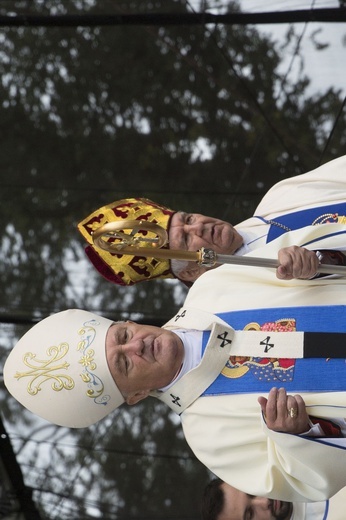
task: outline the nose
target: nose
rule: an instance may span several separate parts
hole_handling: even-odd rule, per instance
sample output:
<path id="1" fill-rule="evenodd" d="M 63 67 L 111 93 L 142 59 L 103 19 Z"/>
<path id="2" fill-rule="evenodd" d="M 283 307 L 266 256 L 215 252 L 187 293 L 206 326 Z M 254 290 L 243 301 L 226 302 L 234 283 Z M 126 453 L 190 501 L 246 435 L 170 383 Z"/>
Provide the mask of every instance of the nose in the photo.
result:
<path id="1" fill-rule="evenodd" d="M 252 498 L 252 506 L 257 508 L 259 512 L 260 511 L 265 511 L 270 509 L 270 501 L 268 498 L 262 497 L 257 497 L 257 496 Z"/>
<path id="2" fill-rule="evenodd" d="M 142 339 L 135 339 L 130 339 L 132 340 L 124 345 L 123 346 L 123 351 L 130 355 L 142 355 L 144 347 L 144 343 Z"/>
<path id="3" fill-rule="evenodd" d="M 252 506 L 254 511 L 256 512 L 258 520 L 271 520 L 273 517 L 273 512 L 270 506 L 270 500 L 267 498 L 259 497 L 255 497 L 252 502 Z"/>

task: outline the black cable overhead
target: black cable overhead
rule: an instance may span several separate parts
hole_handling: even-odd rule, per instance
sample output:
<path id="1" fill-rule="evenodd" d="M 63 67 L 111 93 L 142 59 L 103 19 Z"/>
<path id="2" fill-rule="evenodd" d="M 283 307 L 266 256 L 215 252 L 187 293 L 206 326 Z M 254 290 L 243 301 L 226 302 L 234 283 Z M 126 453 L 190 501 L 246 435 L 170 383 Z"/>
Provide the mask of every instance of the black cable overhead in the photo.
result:
<path id="1" fill-rule="evenodd" d="M 338 23 L 346 21 L 346 7 L 333 8 L 307 9 L 270 12 L 247 13 L 241 12 L 220 14 L 206 13 L 152 13 L 130 14 L 117 14 L 99 15 L 95 14 L 71 15 L 36 15 L 14 14 L 0 16 L 0 26 L 45 27 L 85 27 L 127 25 L 192 25 L 221 24 L 230 25 L 267 24 L 313 22 L 329 22 Z"/>

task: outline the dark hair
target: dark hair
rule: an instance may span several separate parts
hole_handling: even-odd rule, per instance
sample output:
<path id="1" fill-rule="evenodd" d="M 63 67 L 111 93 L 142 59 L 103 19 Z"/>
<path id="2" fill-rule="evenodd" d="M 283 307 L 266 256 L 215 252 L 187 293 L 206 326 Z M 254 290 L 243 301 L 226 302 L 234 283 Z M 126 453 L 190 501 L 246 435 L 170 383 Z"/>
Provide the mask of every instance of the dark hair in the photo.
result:
<path id="1" fill-rule="evenodd" d="M 220 514 L 224 506 L 224 494 L 221 488 L 222 480 L 218 478 L 215 478 L 205 487 L 202 498 L 201 510 L 202 520 L 217 520 L 218 515 Z"/>

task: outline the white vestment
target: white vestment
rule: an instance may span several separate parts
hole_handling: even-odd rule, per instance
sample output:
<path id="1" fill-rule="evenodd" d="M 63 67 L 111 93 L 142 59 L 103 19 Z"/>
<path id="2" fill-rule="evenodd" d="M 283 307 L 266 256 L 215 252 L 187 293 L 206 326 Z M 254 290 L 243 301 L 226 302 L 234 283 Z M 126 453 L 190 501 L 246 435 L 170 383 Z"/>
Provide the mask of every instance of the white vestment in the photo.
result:
<path id="1" fill-rule="evenodd" d="M 262 217 L 268 221 L 273 220 L 282 215 L 306 209 L 325 206 L 329 204 L 335 204 L 346 201 L 346 156 L 341 157 L 329 162 L 310 172 L 283 180 L 276 184 L 267 192 L 254 212 L 255 216 L 248 219 L 235 226 L 239 233 L 249 235 L 251 240 L 246 249 L 251 251 L 265 244 L 268 230 L 268 225 L 256 217 Z"/>
<path id="2" fill-rule="evenodd" d="M 232 356 L 232 344 L 207 357 L 208 347 L 199 366 L 185 375 L 165 393 L 159 397 L 180 414 L 185 437 L 195 454 L 210 470 L 227 483 L 245 492 L 258 496 L 266 496 L 292 502 L 321 501 L 333 495 L 346 485 L 346 449 L 342 444 L 338 447 L 300 436 L 272 431 L 266 427 L 257 399 L 260 394 L 237 394 L 199 397 L 225 366 L 225 356 Z M 165 327 L 171 329 L 178 328 L 208 330 L 224 326 L 223 320 L 211 314 L 237 310 L 312 306 L 325 305 L 346 305 L 346 279 L 324 278 L 313 280 L 278 280 L 273 269 L 223 265 L 204 274 L 194 284 L 187 296 L 184 306 Z M 338 224 L 327 224 L 319 226 L 313 226 L 285 234 L 257 251 L 255 255 L 275 258 L 278 249 L 293 242 L 298 245 L 305 244 L 312 249 L 339 249 L 346 241 L 346 226 Z M 308 392 L 302 393 L 309 415 L 323 418 L 346 417 L 346 393 L 340 392 Z M 250 330 L 246 335 L 257 334 Z"/>
<path id="3" fill-rule="evenodd" d="M 290 520 L 345 520 L 346 512 L 346 488 L 343 489 L 327 501 L 312 503 L 297 503 L 293 504 L 293 512 Z"/>

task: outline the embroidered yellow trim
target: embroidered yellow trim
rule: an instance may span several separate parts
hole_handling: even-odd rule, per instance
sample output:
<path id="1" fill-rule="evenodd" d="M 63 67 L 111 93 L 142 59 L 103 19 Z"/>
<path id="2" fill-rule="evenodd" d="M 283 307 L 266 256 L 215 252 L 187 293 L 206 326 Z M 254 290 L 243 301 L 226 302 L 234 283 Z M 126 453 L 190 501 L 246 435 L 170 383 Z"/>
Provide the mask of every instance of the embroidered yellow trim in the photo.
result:
<path id="1" fill-rule="evenodd" d="M 52 381 L 51 387 L 55 391 L 60 391 L 63 389 L 70 390 L 74 388 L 75 384 L 73 378 L 60 372 L 68 369 L 69 365 L 66 361 L 59 363 L 66 355 L 69 349 L 69 345 L 66 343 L 62 343 L 58 346 L 52 346 L 47 349 L 47 356 L 51 358 L 46 360 L 37 359 L 35 354 L 29 352 L 24 355 L 23 360 L 24 363 L 30 370 L 26 372 L 16 372 L 14 377 L 19 380 L 24 377 L 30 377 L 31 379 L 27 386 L 27 390 L 30 395 L 36 395 L 41 389 L 42 385 L 48 381 Z"/>

